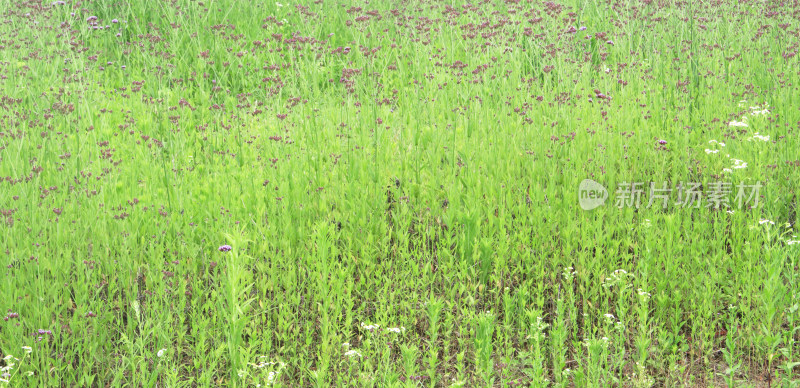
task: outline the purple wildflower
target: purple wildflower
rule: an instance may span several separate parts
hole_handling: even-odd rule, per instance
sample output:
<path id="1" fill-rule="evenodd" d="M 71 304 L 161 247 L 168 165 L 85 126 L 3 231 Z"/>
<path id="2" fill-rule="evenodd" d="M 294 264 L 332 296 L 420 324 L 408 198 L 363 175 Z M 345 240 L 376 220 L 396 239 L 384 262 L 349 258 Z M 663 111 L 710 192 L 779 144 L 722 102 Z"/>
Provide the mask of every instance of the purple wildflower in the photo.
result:
<path id="1" fill-rule="evenodd" d="M 582 26 L 578 29 L 581 31 L 583 31 L 587 29 L 587 28 L 586 26 Z"/>
<path id="2" fill-rule="evenodd" d="M 221 252 L 227 252 L 231 250 L 233 248 L 229 245 L 223 245 L 218 248 L 218 250 Z"/>
<path id="3" fill-rule="evenodd" d="M 657 141 L 659 142 L 658 143 L 661 145 L 666 145 L 667 143 L 667 141 L 662 139 Z"/>

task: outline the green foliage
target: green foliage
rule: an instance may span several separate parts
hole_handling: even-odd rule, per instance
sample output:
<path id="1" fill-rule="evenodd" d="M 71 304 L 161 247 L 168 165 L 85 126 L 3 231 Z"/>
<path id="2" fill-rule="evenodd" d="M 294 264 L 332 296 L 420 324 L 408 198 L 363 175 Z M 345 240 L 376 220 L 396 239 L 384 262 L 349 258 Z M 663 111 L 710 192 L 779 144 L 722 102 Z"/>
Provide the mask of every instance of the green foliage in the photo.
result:
<path id="1" fill-rule="evenodd" d="M 229 0 L 64 1 L 0 0 L 0 310 L 0 386 L 330 387 L 623 386 L 797 386 L 800 374 L 800 244 L 796 230 L 800 169 L 797 2 L 565 1 L 502 1 L 240 2 Z M 675 188 L 680 182 L 762 184 L 758 208 L 710 207 L 646 206 L 619 209 L 613 201 L 619 184 L 639 181 Z M 604 185 L 612 196 L 605 205 L 588 212 L 578 206 L 578 187 L 586 177 Z"/>

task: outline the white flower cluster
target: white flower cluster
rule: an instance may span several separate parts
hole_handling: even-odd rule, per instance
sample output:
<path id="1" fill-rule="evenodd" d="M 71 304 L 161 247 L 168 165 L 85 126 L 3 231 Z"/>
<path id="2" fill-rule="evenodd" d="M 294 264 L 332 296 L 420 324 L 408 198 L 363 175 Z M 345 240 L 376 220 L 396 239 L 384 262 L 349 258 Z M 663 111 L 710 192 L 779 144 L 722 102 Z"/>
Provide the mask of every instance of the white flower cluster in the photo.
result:
<path id="1" fill-rule="evenodd" d="M 743 161 L 738 159 L 732 158 L 731 161 L 733 161 L 734 165 L 731 167 L 734 169 L 742 169 L 747 167 L 747 163 Z"/>
<path id="2" fill-rule="evenodd" d="M 770 113 L 769 106 L 770 105 L 766 104 L 762 107 L 758 106 L 752 106 L 750 107 L 751 111 L 751 114 L 755 116 L 761 115 L 765 115 L 769 113 Z"/>
<path id="3" fill-rule="evenodd" d="M 4 384 L 8 384 L 11 376 L 11 372 L 16 364 L 14 361 L 20 361 L 16 358 L 14 356 L 9 354 L 3 358 L 6 364 L 4 367 L 0 368 L 0 383 Z"/>
<path id="4" fill-rule="evenodd" d="M 565 280 L 570 281 L 576 274 L 573 267 L 571 266 L 567 267 L 566 266 L 563 270 L 563 275 L 565 279 Z"/>
<path id="5" fill-rule="evenodd" d="M 20 360 L 11 354 L 7 354 L 3 359 L 6 365 L 0 368 L 0 384 L 7 385 L 10 383 L 11 376 L 15 366 Z M 23 346 L 21 347 L 27 355 L 32 352 L 32 348 L 29 346 Z M 23 374 L 26 376 L 34 376 L 34 371 L 28 371 Z"/>
<path id="6" fill-rule="evenodd" d="M 770 136 L 768 136 L 760 135 L 759 132 L 755 132 L 753 136 L 749 138 L 745 139 L 748 141 L 759 140 L 764 142 L 768 142 L 770 140 Z"/>
<path id="7" fill-rule="evenodd" d="M 741 119 L 744 121 L 738 121 L 732 120 L 734 121 L 729 122 L 729 126 L 734 127 L 748 127 L 747 121 L 747 117 L 746 116 Z"/>
<path id="8" fill-rule="evenodd" d="M 713 146 L 715 145 L 721 147 L 725 147 L 725 143 L 716 141 L 716 140 L 711 139 L 708 143 Z M 715 154 L 719 152 L 721 150 L 717 149 L 714 149 L 706 148 L 705 151 L 708 154 Z"/>
<path id="9" fill-rule="evenodd" d="M 361 324 L 361 328 L 366 330 L 371 331 L 375 330 L 379 328 L 379 325 L 377 324 L 365 324 L 363 321 Z"/>
<path id="10" fill-rule="evenodd" d="M 263 355 L 258 357 L 259 361 L 256 363 L 249 363 L 247 364 L 257 369 L 262 370 L 268 367 L 273 366 L 277 366 L 277 369 L 269 371 L 266 378 L 266 386 L 271 386 L 279 376 L 286 364 L 280 361 L 275 362 L 271 361 L 265 361 L 268 357 Z M 247 374 L 245 370 L 239 372 L 240 378 Z M 261 384 L 256 384 L 256 387 L 261 387 Z"/>
<path id="11" fill-rule="evenodd" d="M 344 355 L 351 358 L 355 357 L 359 357 L 359 358 L 363 357 L 361 353 L 357 350 L 353 349 L 352 350 L 348 350 L 348 351 L 344 353 Z"/>

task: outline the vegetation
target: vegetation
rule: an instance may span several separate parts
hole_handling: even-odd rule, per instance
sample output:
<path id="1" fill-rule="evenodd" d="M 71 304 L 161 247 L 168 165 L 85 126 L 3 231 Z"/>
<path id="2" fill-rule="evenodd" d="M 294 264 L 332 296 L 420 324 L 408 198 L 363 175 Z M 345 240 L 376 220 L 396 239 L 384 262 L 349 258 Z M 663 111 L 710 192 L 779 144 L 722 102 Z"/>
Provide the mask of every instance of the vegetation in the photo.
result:
<path id="1" fill-rule="evenodd" d="M 224 0 L 49 1 L 0 0 L 0 305 L 0 386 L 57 386 L 509 387 L 800 386 L 800 245 L 795 228 L 800 177 L 799 5 L 798 1 L 464 1 L 426 0 L 279 3 Z M 585 178 L 608 190 L 606 203 L 588 212 L 578 205 Z M 623 194 L 636 181 L 643 193 L 638 207 Z M 665 207 L 653 199 L 650 181 L 667 190 Z M 714 188 L 727 188 L 721 204 L 709 200 Z M 703 195 L 686 202 L 687 186 Z"/>

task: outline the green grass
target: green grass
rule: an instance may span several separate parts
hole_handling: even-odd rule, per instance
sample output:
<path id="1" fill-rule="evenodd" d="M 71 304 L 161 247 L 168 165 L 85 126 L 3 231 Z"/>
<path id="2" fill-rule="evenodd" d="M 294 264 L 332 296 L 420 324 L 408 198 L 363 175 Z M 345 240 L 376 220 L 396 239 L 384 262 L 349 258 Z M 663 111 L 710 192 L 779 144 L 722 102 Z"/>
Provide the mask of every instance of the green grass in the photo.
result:
<path id="1" fill-rule="evenodd" d="M 717 1 L 713 2 L 476 1 L 244 2 L 221 0 L 66 1 L 0 0 L 0 255 L 5 273 L 0 277 L 0 367 L 7 386 L 260 386 L 499 387 L 799 386 L 800 382 L 800 245 L 797 241 L 800 127 L 797 3 Z M 667 208 L 648 207 L 649 181 L 675 189 L 681 182 L 731 183 L 730 209 L 678 207 L 674 189 Z M 580 209 L 578 187 L 585 178 L 604 184 L 611 197 L 591 212 Z M 615 207 L 619 184 L 646 181 L 642 207 Z M 737 184 L 761 184 L 757 208 L 736 207 Z M 110 29 L 90 29 L 89 16 Z"/>

